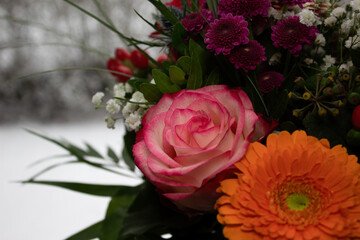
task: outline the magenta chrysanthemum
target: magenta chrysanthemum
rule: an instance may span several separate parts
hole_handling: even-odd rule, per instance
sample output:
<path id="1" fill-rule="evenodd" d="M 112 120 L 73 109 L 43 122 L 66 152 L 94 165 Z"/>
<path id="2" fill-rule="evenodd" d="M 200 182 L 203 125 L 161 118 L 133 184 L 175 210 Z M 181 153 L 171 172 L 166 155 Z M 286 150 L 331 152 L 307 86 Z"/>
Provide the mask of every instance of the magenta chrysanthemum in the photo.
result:
<path id="1" fill-rule="evenodd" d="M 308 26 L 304 24 L 300 23 L 299 16 L 293 16 L 286 19 L 277 22 L 277 25 L 273 26 L 272 29 L 273 31 L 271 35 L 271 38 L 275 47 L 282 47 L 289 50 L 294 56 L 298 56 L 302 48 L 302 45 L 312 45 L 316 38 L 316 34 L 318 30 L 315 26 Z"/>
<path id="2" fill-rule="evenodd" d="M 275 5 L 282 6 L 286 5 L 291 6 L 298 5 L 302 5 L 303 3 L 310 2 L 310 0 L 271 0 L 272 4 Z"/>
<path id="3" fill-rule="evenodd" d="M 250 17 L 259 16 L 267 17 L 268 15 L 268 10 L 270 6 L 271 8 L 271 4 L 269 0 L 221 0 L 219 1 L 218 10 L 218 14 L 222 16 L 230 13 L 235 16 L 236 15 L 241 15 L 245 17 L 246 18 Z"/>
<path id="4" fill-rule="evenodd" d="M 229 58 L 230 62 L 234 64 L 237 69 L 240 68 L 247 72 L 250 69 L 255 69 L 257 64 L 258 64 L 262 61 L 266 61 L 265 52 L 265 48 L 255 40 L 250 40 L 248 44 L 235 47 L 231 52 L 229 56 Z"/>
<path id="5" fill-rule="evenodd" d="M 260 75 L 257 80 L 258 80 L 258 84 L 261 91 L 265 93 L 269 93 L 270 92 L 276 87 L 282 86 L 281 85 L 284 80 L 284 79 L 283 75 L 277 72 L 271 71 L 268 72 L 265 72 Z"/>
<path id="6" fill-rule="evenodd" d="M 208 49 L 215 51 L 215 55 L 222 53 L 227 56 L 233 48 L 241 44 L 247 44 L 249 41 L 248 37 L 249 33 L 247 26 L 248 24 L 242 16 L 232 16 L 232 14 L 228 14 L 220 19 L 216 19 L 211 25 L 211 27 L 206 34 L 205 40 L 204 40 L 207 45 Z"/>
<path id="7" fill-rule="evenodd" d="M 203 29 L 206 24 L 211 23 L 214 19 L 212 11 L 204 9 L 200 11 L 202 12 L 196 12 L 186 15 L 182 21 L 181 22 L 184 27 L 185 27 L 186 31 L 191 32 L 195 32 L 195 33 L 199 32 Z"/>

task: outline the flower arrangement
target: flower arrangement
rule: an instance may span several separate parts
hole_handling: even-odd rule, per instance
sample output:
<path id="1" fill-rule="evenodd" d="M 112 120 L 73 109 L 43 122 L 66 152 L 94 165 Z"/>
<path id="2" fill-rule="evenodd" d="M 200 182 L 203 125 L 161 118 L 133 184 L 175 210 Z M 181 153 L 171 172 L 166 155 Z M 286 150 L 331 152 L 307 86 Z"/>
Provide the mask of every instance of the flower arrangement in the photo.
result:
<path id="1" fill-rule="evenodd" d="M 93 17 L 127 41 L 133 50 L 118 48 L 107 63 L 107 69 L 114 78 L 114 89 L 108 93 L 99 92 L 94 95 L 92 101 L 96 108 L 104 108 L 107 112 L 106 123 L 109 128 L 115 128 L 117 122 L 123 120 L 127 131 L 124 140 L 124 149 L 120 158 L 110 149 L 107 155 L 115 161 L 114 167 L 136 172 L 135 166 L 142 172 L 144 181 L 140 186 L 107 186 L 34 181 L 29 182 L 55 185 L 87 193 L 112 197 L 105 219 L 73 236 L 69 239 L 201 239 L 360 239 L 360 167 L 358 160 L 360 153 L 360 0 L 354 0 L 343 3 L 333 0 L 206 0 L 175 0 L 164 3 L 158 0 L 147 0 L 157 8 L 153 22 L 143 19 L 155 29 L 147 41 L 126 37 L 113 27 L 69 0 L 64 0 Z M 88 156 L 102 158 L 91 146 L 85 150 L 50 139 L 66 149 L 79 160 L 109 170 L 105 165 L 87 161 Z M 161 47 L 162 51 L 154 60 L 145 47 Z"/>

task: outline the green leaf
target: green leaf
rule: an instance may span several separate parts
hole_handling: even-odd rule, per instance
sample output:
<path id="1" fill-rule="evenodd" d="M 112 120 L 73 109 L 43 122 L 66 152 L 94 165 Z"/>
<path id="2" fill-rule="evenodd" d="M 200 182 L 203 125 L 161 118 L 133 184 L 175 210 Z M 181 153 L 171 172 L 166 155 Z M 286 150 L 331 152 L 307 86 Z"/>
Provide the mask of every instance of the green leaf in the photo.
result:
<path id="1" fill-rule="evenodd" d="M 178 85 L 184 85 L 182 84 L 186 83 L 186 78 L 185 80 L 186 73 L 180 68 L 175 65 L 171 65 L 169 68 L 169 74 L 171 82 L 172 82 Z"/>
<path id="2" fill-rule="evenodd" d="M 163 95 L 160 91 L 156 85 L 149 83 L 142 83 L 140 86 L 140 92 L 142 92 L 146 100 L 150 102 L 158 102 L 162 96 Z"/>
<path id="3" fill-rule="evenodd" d="M 269 111 L 270 117 L 276 119 L 280 119 L 283 115 L 286 110 L 289 99 L 288 94 L 289 93 L 285 90 L 279 92 L 275 90 L 266 95 L 266 101 L 268 108 L 269 106 Z"/>
<path id="4" fill-rule="evenodd" d="M 211 72 L 208 77 L 206 81 L 205 86 L 214 85 L 219 84 L 220 80 L 220 72 L 218 67 L 215 67 Z"/>
<path id="5" fill-rule="evenodd" d="M 141 84 L 145 83 L 149 83 L 149 80 L 145 79 L 137 78 L 131 78 L 133 79 L 129 79 L 127 82 L 128 84 L 132 86 L 135 90 L 140 91 L 140 88 Z"/>
<path id="6" fill-rule="evenodd" d="M 172 11 L 167 8 L 160 0 L 149 0 L 149 2 L 155 6 L 160 12 L 162 14 L 164 18 L 174 25 L 179 21 Z"/>
<path id="7" fill-rule="evenodd" d="M 178 85 L 174 84 L 171 82 L 169 77 L 164 73 L 156 69 L 153 69 L 152 71 L 152 75 L 159 90 L 163 93 L 172 93 L 176 92 L 180 90 L 180 88 Z"/>
<path id="8" fill-rule="evenodd" d="M 108 147 L 107 155 L 116 163 L 119 163 L 120 159 L 119 158 L 113 150 L 112 148 Z"/>
<path id="9" fill-rule="evenodd" d="M 124 136 L 124 147 L 122 152 L 122 156 L 124 160 L 124 161 L 129 168 L 130 170 L 134 171 L 135 169 L 134 159 L 132 154 L 133 146 L 135 143 L 136 133 L 132 131 L 127 131 L 125 135 Z"/>
<path id="10" fill-rule="evenodd" d="M 217 17 L 218 1 L 216 0 L 207 0 L 207 4 L 209 9 L 210 10 L 214 13 L 214 17 L 217 18 Z"/>
<path id="11" fill-rule="evenodd" d="M 187 84 L 187 89 L 196 89 L 201 87 L 202 86 L 203 76 L 203 72 L 202 68 L 204 60 L 204 55 L 205 53 L 201 46 L 197 44 L 194 40 L 190 39 L 189 43 L 189 47 L 191 58 L 191 68 Z"/>
<path id="12" fill-rule="evenodd" d="M 87 143 L 84 144 L 87 146 L 87 152 L 86 152 L 88 156 L 91 156 L 99 158 L 103 158 L 103 156 L 89 144 Z"/>
<path id="13" fill-rule="evenodd" d="M 187 34 L 187 33 L 183 25 L 179 22 L 177 23 L 176 23 L 173 29 L 172 36 L 172 45 L 179 53 L 184 54 L 184 53 L 186 46 L 184 39 L 186 38 Z"/>
<path id="14" fill-rule="evenodd" d="M 188 74 L 190 73 L 191 69 L 191 57 L 189 56 L 184 56 L 180 57 L 177 61 L 177 65 L 178 65 Z"/>
<path id="15" fill-rule="evenodd" d="M 79 232 L 65 239 L 68 240 L 87 240 L 91 239 L 100 238 L 102 235 L 102 229 L 103 221 L 100 221 Z"/>
<path id="16" fill-rule="evenodd" d="M 37 181 L 33 180 L 35 181 L 25 181 L 21 183 L 25 183 L 38 184 L 46 185 L 55 186 L 82 193 L 98 196 L 114 196 L 120 192 L 129 192 L 133 191 L 133 187 L 117 185 L 103 185 L 91 184 L 79 183 L 71 182 L 49 181 Z"/>
<path id="17" fill-rule="evenodd" d="M 100 240 L 118 240 L 120 231 L 123 227 L 123 222 L 129 207 L 132 203 L 137 195 L 141 185 L 134 188 L 135 191 L 130 192 L 126 193 L 127 192 L 122 192 L 113 197 L 110 202 L 108 206 L 105 219 L 103 223 L 103 235 Z"/>

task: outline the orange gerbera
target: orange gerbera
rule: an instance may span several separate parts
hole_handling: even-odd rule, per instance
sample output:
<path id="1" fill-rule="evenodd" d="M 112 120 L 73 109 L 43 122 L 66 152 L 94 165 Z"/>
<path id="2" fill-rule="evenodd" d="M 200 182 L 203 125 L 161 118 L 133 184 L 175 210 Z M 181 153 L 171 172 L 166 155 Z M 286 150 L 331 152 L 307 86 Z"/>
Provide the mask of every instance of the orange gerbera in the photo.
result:
<path id="1" fill-rule="evenodd" d="M 222 181 L 218 191 L 224 194 L 217 201 L 215 207 L 218 211 L 218 221 L 225 225 L 223 231 L 225 237 L 231 240 L 286 239 L 306 240 L 317 239 L 321 240 L 350 239 L 360 238 L 360 166 L 357 162 L 357 157 L 353 155 L 348 155 L 346 149 L 339 145 L 331 148 L 328 141 L 324 139 L 319 140 L 315 137 L 307 136 L 304 131 L 297 131 L 290 135 L 288 131 L 269 135 L 267 139 L 267 147 L 257 142 L 251 144 L 245 157 L 235 165 L 240 171 L 237 179 L 229 179 Z"/>

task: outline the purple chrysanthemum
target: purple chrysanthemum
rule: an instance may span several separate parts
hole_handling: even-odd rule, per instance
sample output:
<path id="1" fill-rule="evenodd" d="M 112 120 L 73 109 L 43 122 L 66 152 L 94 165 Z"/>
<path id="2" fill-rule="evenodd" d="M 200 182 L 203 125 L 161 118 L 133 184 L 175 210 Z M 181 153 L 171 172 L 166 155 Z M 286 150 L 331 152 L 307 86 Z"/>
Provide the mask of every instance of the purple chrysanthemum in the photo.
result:
<path id="1" fill-rule="evenodd" d="M 289 50 L 294 56 L 298 56 L 298 55 L 302 48 L 302 45 L 312 45 L 316 38 L 316 34 L 319 30 L 313 26 L 308 26 L 304 24 L 300 23 L 299 16 L 293 16 L 286 19 L 277 22 L 277 25 L 273 26 L 272 29 L 273 31 L 271 35 L 271 38 L 275 47 L 282 47 Z"/>
<path id="2" fill-rule="evenodd" d="M 269 0 L 221 0 L 219 1 L 218 10 L 218 14 L 221 16 L 231 13 L 233 15 L 241 15 L 245 17 L 246 18 L 257 16 L 261 16 L 266 17 L 268 16 L 268 10 L 270 6 L 271 8 L 271 4 Z"/>
<path id="3" fill-rule="evenodd" d="M 204 27 L 205 25 L 214 21 L 214 17 L 212 11 L 204 9 L 202 9 L 201 12 L 196 12 L 186 15 L 182 21 L 181 22 L 182 24 L 188 32 L 193 32 L 197 33 L 201 31 Z"/>
<path id="4" fill-rule="evenodd" d="M 275 87 L 277 87 L 281 86 L 281 85 L 284 80 L 284 79 L 283 75 L 277 72 L 273 71 L 269 71 L 263 73 L 257 78 L 259 87 L 262 92 L 267 93 L 271 92 Z"/>
<path id="5" fill-rule="evenodd" d="M 240 68 L 247 72 L 250 69 L 255 69 L 257 64 L 258 64 L 262 61 L 266 61 L 265 52 L 265 48 L 255 40 L 250 40 L 248 44 L 238 46 L 233 49 L 230 54 L 229 57 L 230 62 L 234 64 L 237 69 Z"/>
<path id="6" fill-rule="evenodd" d="M 227 15 L 219 19 L 217 19 L 211 24 L 211 28 L 207 32 L 204 40 L 207 45 L 208 49 L 215 51 L 215 55 L 222 53 L 227 56 L 233 48 L 241 44 L 247 44 L 249 41 L 248 37 L 249 33 L 247 26 L 248 24 L 242 16 L 232 16 L 231 14 L 227 14 Z"/>

